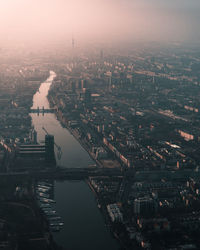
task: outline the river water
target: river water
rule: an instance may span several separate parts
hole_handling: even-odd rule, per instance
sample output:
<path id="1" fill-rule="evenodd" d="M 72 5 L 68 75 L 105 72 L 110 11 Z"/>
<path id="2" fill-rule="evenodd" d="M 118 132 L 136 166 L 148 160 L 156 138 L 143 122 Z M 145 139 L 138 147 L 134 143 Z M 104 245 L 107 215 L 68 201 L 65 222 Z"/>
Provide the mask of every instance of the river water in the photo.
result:
<path id="1" fill-rule="evenodd" d="M 55 209 L 62 218 L 64 225 L 63 229 L 59 232 L 53 234 L 55 241 L 65 249 L 70 250 L 115 250 L 119 248 L 118 244 L 111 235 L 104 223 L 104 219 L 97 206 L 94 195 L 88 186 L 84 181 L 55 181 L 54 186 L 54 199 L 56 202 Z M 87 153 L 70 133 L 67 129 L 63 128 L 54 114 L 48 113 L 43 115 L 31 114 L 33 124 L 38 136 L 38 142 L 44 141 L 45 134 L 43 127 L 50 133 L 54 135 L 55 141 L 62 149 L 62 155 L 61 159 L 57 159 L 57 163 L 65 167 L 75 168 L 78 167 L 86 167 L 90 164 L 94 164 L 94 163 Z M 43 83 L 41 85 L 38 92 L 33 97 L 33 108 L 41 107 L 49 108 L 49 103 L 46 97 L 52 81 L 56 75 L 53 71 L 50 71 L 50 77 Z"/>

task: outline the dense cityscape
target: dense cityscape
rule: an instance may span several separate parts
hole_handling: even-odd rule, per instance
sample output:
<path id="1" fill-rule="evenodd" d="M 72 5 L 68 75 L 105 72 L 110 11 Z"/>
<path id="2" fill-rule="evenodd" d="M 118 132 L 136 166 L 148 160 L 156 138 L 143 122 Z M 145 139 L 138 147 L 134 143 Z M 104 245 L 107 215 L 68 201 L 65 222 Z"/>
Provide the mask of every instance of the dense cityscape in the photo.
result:
<path id="1" fill-rule="evenodd" d="M 7 250 L 179 250 L 200 249 L 200 85 L 200 31 L 199 26 L 200 0 L 194 0 L 83 0 L 0 0 L 0 249 Z"/>
<path id="2" fill-rule="evenodd" d="M 84 180 L 90 188 L 107 230 L 116 239 L 117 245 L 115 249 L 199 249 L 199 209 L 200 201 L 199 142 L 200 138 L 199 121 L 199 94 L 200 82 L 199 73 L 200 57 L 197 46 L 185 48 L 175 44 L 164 47 L 155 46 L 134 50 L 126 50 L 118 52 L 104 48 L 94 48 L 93 52 L 88 53 L 86 49 L 74 48 L 70 51 L 57 51 L 56 55 L 51 55 L 51 63 L 47 63 L 45 54 L 28 62 L 26 55 L 19 56 L 20 60 L 9 62 L 2 52 L 0 85 L 1 129 L 1 200 L 0 204 L 1 224 L 1 249 L 73 249 L 61 244 L 53 235 L 60 234 L 65 226 L 63 219 L 54 207 L 54 180 Z M 69 131 L 91 158 L 91 164 L 75 167 L 67 161 L 61 161 L 64 148 L 60 147 L 59 139 L 44 126 L 38 131 L 34 123 L 34 119 L 49 119 L 55 116 L 63 128 Z M 47 96 L 49 107 L 35 103 L 34 95 L 42 94 L 42 84 L 48 85 Z M 43 141 L 38 140 L 38 134 L 43 130 Z"/>

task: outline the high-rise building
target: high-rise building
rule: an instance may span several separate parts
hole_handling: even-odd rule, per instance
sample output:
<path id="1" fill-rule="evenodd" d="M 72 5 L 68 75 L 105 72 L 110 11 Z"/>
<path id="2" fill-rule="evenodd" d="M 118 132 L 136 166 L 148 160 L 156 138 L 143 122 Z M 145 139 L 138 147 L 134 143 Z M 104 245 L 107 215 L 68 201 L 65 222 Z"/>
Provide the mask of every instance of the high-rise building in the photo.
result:
<path id="1" fill-rule="evenodd" d="M 55 160 L 54 145 L 54 136 L 52 135 L 47 134 L 46 136 L 45 134 L 45 158 L 47 162 L 54 162 Z"/>
<path id="2" fill-rule="evenodd" d="M 152 198 L 148 197 L 141 197 L 143 198 L 138 198 L 134 200 L 134 213 L 140 215 L 147 215 L 152 214 L 154 213 L 156 209 L 155 202 Z"/>

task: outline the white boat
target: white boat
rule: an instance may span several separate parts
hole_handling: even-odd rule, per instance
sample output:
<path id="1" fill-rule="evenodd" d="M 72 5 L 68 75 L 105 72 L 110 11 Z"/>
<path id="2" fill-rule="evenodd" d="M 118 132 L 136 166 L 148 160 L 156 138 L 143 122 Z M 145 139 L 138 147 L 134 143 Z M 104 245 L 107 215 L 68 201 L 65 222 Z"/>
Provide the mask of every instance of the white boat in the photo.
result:
<path id="1" fill-rule="evenodd" d="M 37 194 L 39 197 L 43 197 L 48 199 L 49 198 L 49 194 L 45 194 L 40 192 L 37 192 Z"/>
<path id="2" fill-rule="evenodd" d="M 51 189 L 52 188 L 47 186 L 41 185 L 39 185 L 38 183 L 37 188 L 41 188 L 47 190 Z"/>
<path id="3" fill-rule="evenodd" d="M 44 213 L 48 216 L 53 216 L 51 215 L 55 216 L 56 212 L 57 211 L 52 210 L 54 211 L 44 211 Z"/>
<path id="4" fill-rule="evenodd" d="M 48 193 L 49 191 L 49 189 L 38 187 L 37 186 L 36 191 L 38 191 L 44 193 Z"/>
<path id="5" fill-rule="evenodd" d="M 50 183 L 42 182 L 40 182 L 37 184 L 45 187 L 49 187 L 50 188 L 54 186 Z"/>
<path id="6" fill-rule="evenodd" d="M 39 198 L 41 202 L 46 203 L 56 203 L 54 200 L 46 198 L 41 197 Z"/>
<path id="7" fill-rule="evenodd" d="M 64 223 L 62 222 L 58 222 L 60 223 L 50 223 L 50 226 L 64 226 Z"/>

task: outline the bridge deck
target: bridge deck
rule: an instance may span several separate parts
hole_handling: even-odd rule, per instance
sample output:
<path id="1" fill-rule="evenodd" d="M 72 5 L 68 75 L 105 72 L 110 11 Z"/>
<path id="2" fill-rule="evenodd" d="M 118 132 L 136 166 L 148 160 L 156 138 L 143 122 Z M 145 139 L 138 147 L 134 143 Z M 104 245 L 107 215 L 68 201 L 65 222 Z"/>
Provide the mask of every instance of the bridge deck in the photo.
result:
<path id="1" fill-rule="evenodd" d="M 28 177 L 29 178 L 37 178 L 41 179 L 44 178 L 48 178 L 61 179 L 59 178 L 68 179 L 75 179 L 73 180 L 82 179 L 86 179 L 90 176 L 118 176 L 122 175 L 122 172 L 118 169 L 112 169 L 111 171 L 107 169 L 101 169 L 93 168 L 95 169 L 87 168 L 67 168 L 63 169 L 59 168 L 48 168 L 50 169 L 39 170 L 35 171 L 31 170 L 28 171 L 18 172 L 0 173 L 0 179 L 10 178 L 14 177 L 15 178 L 19 177 L 20 179 Z"/>
<path id="2" fill-rule="evenodd" d="M 30 112 L 28 113 L 54 113 L 55 111 L 55 109 L 30 109 Z"/>

